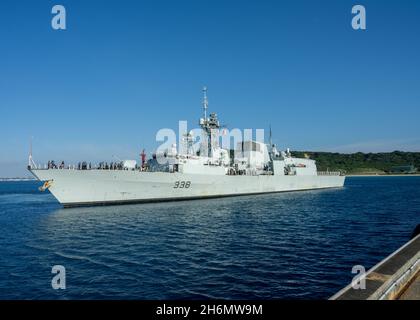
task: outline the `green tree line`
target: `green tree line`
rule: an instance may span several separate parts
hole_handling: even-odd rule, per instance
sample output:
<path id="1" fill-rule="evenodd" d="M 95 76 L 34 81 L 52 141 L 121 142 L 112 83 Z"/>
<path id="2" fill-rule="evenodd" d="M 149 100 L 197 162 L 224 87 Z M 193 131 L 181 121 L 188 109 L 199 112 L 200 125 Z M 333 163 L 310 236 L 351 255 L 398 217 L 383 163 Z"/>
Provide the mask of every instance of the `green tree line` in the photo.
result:
<path id="1" fill-rule="evenodd" d="M 420 168 L 420 152 L 407 152 L 397 151 L 386 153 L 363 153 L 361 152 L 350 154 L 323 152 L 299 151 L 292 152 L 292 156 L 297 157 L 303 157 L 307 156 L 317 162 L 318 170 L 323 171 L 329 170 L 333 171 L 338 170 L 343 170 L 347 173 L 387 173 L 394 167 L 412 165 L 418 169 Z"/>

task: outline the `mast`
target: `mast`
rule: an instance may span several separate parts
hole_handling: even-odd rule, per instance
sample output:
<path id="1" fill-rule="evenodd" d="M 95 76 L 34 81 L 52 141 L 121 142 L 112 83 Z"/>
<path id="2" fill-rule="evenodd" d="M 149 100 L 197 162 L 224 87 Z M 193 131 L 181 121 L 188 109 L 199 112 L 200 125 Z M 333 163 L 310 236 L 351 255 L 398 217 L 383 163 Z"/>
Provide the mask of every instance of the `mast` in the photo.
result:
<path id="1" fill-rule="evenodd" d="M 32 138 L 30 138 L 30 147 L 28 161 L 28 165 L 29 169 L 31 167 L 32 151 Z"/>
<path id="2" fill-rule="evenodd" d="M 207 92 L 207 88 L 205 85 L 203 88 L 203 107 L 204 117 L 204 121 L 207 121 L 207 115 L 208 103 Z"/>
<path id="3" fill-rule="evenodd" d="M 206 156 L 211 157 L 213 153 L 213 147 L 216 147 L 218 136 L 218 129 L 220 128 L 220 124 L 216 113 L 210 113 L 209 117 L 207 117 L 208 102 L 207 93 L 207 88 L 205 85 L 203 88 L 203 108 L 204 118 L 200 118 L 200 126 L 202 129 L 202 133 L 204 137 L 203 141 L 206 141 L 202 145 L 202 150 Z"/>

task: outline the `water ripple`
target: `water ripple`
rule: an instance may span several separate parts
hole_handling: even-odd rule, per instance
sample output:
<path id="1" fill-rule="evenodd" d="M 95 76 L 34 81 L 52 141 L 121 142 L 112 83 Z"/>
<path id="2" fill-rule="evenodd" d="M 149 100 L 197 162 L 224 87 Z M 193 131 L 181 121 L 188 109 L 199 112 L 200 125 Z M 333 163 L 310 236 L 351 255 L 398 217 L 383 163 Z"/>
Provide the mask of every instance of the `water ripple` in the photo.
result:
<path id="1" fill-rule="evenodd" d="M 49 193 L 39 193 L 35 182 L 0 183 L 0 299 L 219 299 L 311 299 L 328 298 L 352 279 L 351 269 L 354 264 L 362 264 L 369 268 L 406 242 L 419 219 L 420 178 L 349 178 L 343 190 L 326 190 L 170 203 L 85 208 L 61 209 Z M 51 288 L 51 266 L 58 264 L 66 266 L 67 290 L 57 292 Z"/>

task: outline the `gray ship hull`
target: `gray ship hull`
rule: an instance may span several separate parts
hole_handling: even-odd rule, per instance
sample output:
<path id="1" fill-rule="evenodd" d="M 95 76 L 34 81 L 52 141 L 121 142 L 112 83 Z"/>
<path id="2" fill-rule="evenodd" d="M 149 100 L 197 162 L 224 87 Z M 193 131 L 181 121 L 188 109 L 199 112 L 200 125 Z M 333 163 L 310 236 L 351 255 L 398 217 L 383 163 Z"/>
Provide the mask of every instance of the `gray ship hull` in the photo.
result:
<path id="1" fill-rule="evenodd" d="M 239 175 L 214 175 L 156 172 L 146 172 L 126 170 L 107 170 L 37 169 L 31 169 L 32 174 L 40 181 L 50 181 L 49 190 L 64 207 L 136 203 L 199 199 L 282 192 L 332 188 L 338 188 L 344 185 L 345 177 L 337 175 L 294 175 L 259 175 L 255 176 Z"/>

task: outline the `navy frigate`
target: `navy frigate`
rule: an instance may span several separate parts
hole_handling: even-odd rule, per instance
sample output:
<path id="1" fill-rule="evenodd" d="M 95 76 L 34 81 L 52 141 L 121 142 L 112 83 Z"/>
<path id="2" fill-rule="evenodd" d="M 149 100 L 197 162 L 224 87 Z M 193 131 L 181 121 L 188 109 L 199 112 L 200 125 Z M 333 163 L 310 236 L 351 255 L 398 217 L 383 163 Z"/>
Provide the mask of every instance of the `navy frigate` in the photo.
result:
<path id="1" fill-rule="evenodd" d="M 202 137 L 198 151 L 191 147 L 192 143 L 190 133 L 183 137 L 184 144 L 182 148 L 174 145 L 153 155 L 151 159 L 147 160 L 143 151 L 141 164 L 134 160 L 126 160 L 110 164 L 101 163 L 97 165 L 83 163 L 76 166 L 50 163 L 44 166 L 35 164 L 30 151 L 28 169 L 38 180 L 45 182 L 40 190 L 49 190 L 52 194 L 64 207 L 119 204 L 179 200 L 184 200 L 282 192 L 344 187 L 345 176 L 339 172 L 318 172 L 315 161 L 306 157 L 302 158 L 293 157 L 288 149 L 279 152 L 271 140 L 271 128 L 270 130 L 270 143 L 250 140 L 237 142 L 233 152 L 220 146 L 220 137 L 223 129 L 216 113 L 207 114 L 208 103 L 206 92 L 204 89 L 203 114 L 199 121 Z"/>

